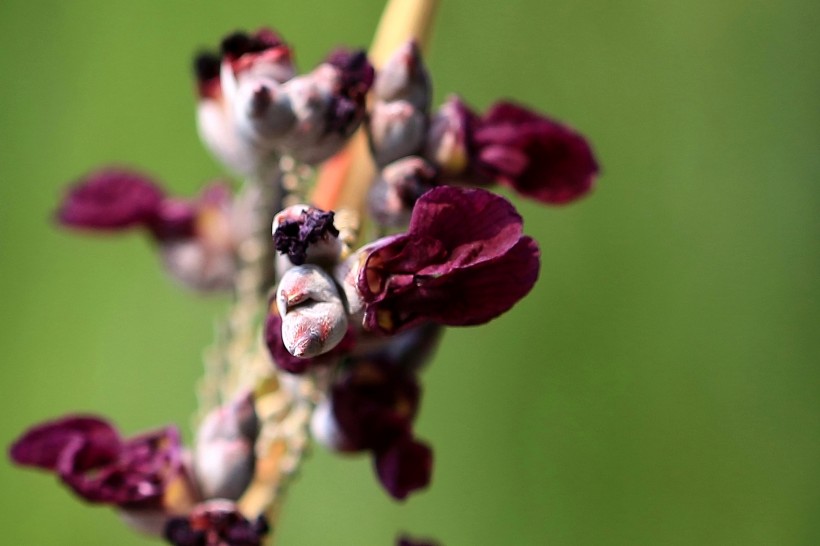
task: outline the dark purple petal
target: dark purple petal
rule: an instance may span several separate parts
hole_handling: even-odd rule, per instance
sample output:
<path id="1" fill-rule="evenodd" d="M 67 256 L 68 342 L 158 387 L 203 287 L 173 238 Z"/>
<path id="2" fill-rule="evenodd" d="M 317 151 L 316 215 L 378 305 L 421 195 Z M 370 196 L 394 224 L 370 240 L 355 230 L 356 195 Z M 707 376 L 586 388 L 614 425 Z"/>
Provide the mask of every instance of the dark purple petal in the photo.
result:
<path id="1" fill-rule="evenodd" d="M 328 132 L 333 132 L 348 136 L 358 125 L 364 115 L 365 105 L 365 97 L 373 82 L 374 76 L 374 69 L 370 64 L 364 51 L 351 51 L 344 49 L 337 49 L 326 58 L 325 62 L 337 68 L 339 72 L 338 81 L 338 87 L 334 92 L 327 110 L 326 128 Z"/>
<path id="2" fill-rule="evenodd" d="M 331 401 L 333 414 L 345 438 L 353 450 L 383 450 L 403 436 L 408 434 L 417 411 L 420 399 L 420 388 L 414 376 L 399 368 L 392 367 L 390 362 L 366 361 L 353 364 L 331 388 Z"/>
<path id="3" fill-rule="evenodd" d="M 580 197 L 589 191 L 599 170 L 591 148 L 585 138 L 568 127 L 513 103 L 501 102 L 493 106 L 479 122 L 472 136 L 474 167 L 478 173 L 497 180 L 522 194 L 550 204 L 560 204 L 569 202 Z"/>
<path id="4" fill-rule="evenodd" d="M 426 487 L 431 480 L 433 460 L 433 453 L 430 447 L 426 444 L 413 439 L 409 436 L 405 436 L 383 451 L 377 453 L 375 460 L 376 470 L 380 481 L 385 489 L 397 500 L 403 500 L 412 492 Z"/>
<path id="5" fill-rule="evenodd" d="M 296 265 L 301 265 L 305 263 L 309 246 L 329 237 L 338 237 L 339 232 L 334 225 L 334 212 L 326 212 L 319 209 L 312 208 L 302 211 L 299 220 L 284 220 L 276 229 L 273 235 L 274 244 L 277 251 L 288 256 L 291 262 Z"/>
<path id="6" fill-rule="evenodd" d="M 84 178 L 69 189 L 57 212 L 57 217 L 61 224 L 71 227 L 108 231 L 118 231 L 152 222 L 158 213 L 165 193 L 149 178 L 141 174 L 125 170 L 107 169 L 92 174 Z"/>
<path id="7" fill-rule="evenodd" d="M 70 416 L 31 428 L 10 447 L 10 458 L 18 464 L 56 471 L 63 450 L 79 441 L 80 448 L 75 457 L 77 466 L 84 468 L 91 468 L 110 462 L 116 458 L 120 447 L 120 439 L 116 431 L 107 421 L 91 416 Z"/>
<path id="8" fill-rule="evenodd" d="M 116 462 L 92 468 L 84 468 L 77 465 L 76 457 L 69 449 L 64 451 L 60 459 L 57 471 L 61 478 L 80 496 L 90 502 L 113 504 L 129 509 L 148 508 L 160 508 L 167 485 L 179 476 L 182 470 L 180 437 L 176 427 L 168 427 L 127 440 L 122 444 Z"/>
<path id="9" fill-rule="evenodd" d="M 477 118 L 476 114 L 457 96 L 453 95 L 441 106 L 431 120 L 424 152 L 425 157 L 438 167 L 443 177 L 459 180 L 468 175 L 472 150 L 471 140 Z M 482 182 L 472 175 L 470 182 L 476 184 Z"/>
<path id="10" fill-rule="evenodd" d="M 373 83 L 375 71 L 369 62 L 365 51 L 361 50 L 352 51 L 342 48 L 335 50 L 328 55 L 325 62 L 334 66 L 341 71 L 341 86 L 343 95 L 353 100 L 363 100 Z"/>
<path id="11" fill-rule="evenodd" d="M 539 252 L 534 240 L 521 236 L 522 220 L 513 207 L 504 199 L 485 190 L 439 187 L 422 196 L 413 212 L 408 232 L 376 243 L 366 256 L 357 278 L 357 287 L 365 303 L 364 325 L 367 329 L 390 333 L 427 321 L 448 325 L 474 325 L 486 322 L 506 311 L 529 292 L 537 278 L 539 267 Z"/>
<path id="12" fill-rule="evenodd" d="M 159 508 L 167 485 L 182 474 L 180 435 L 175 427 L 168 427 L 123 441 L 114 428 L 106 421 L 96 417 L 72 416 L 46 423 L 30 429 L 10 449 L 11 458 L 17 463 L 46 469 L 54 472 L 81 497 L 89 502 L 112 504 L 125 508 Z"/>

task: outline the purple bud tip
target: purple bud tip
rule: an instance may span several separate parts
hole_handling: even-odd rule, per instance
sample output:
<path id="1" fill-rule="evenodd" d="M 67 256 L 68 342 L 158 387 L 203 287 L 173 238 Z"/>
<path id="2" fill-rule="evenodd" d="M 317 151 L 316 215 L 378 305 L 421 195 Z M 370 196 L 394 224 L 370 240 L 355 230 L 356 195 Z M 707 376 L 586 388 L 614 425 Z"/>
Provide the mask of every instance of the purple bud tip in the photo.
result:
<path id="1" fill-rule="evenodd" d="M 343 48 L 335 49 L 326 59 L 326 62 L 338 68 L 341 72 L 341 85 L 345 95 L 354 100 L 362 99 L 373 83 L 375 72 L 367 57 L 366 52 L 362 50 L 351 51 Z"/>
<path id="2" fill-rule="evenodd" d="M 308 249 L 311 245 L 328 236 L 338 237 L 339 232 L 333 224 L 334 212 L 328 212 L 312 208 L 301 212 L 301 219 L 295 220 L 285 220 L 278 226 L 273 235 L 275 247 L 277 251 L 288 256 L 291 262 L 296 265 L 301 265 L 305 263 Z"/>
<path id="3" fill-rule="evenodd" d="M 57 212 L 57 217 L 60 223 L 68 227 L 107 231 L 119 231 L 141 225 L 148 225 L 156 218 L 164 198 L 164 192 L 149 178 L 139 173 L 118 169 L 106 169 L 94 173 L 80 180 L 69 189 Z"/>

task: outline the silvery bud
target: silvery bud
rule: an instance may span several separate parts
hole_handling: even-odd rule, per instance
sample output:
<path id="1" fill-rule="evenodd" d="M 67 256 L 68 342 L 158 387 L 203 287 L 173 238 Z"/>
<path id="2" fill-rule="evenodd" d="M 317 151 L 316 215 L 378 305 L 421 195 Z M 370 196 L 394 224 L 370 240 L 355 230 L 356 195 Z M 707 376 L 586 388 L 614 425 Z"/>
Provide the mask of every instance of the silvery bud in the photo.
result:
<path id="1" fill-rule="evenodd" d="M 430 80 L 419 49 L 415 41 L 409 41 L 399 48 L 378 72 L 374 84 L 373 94 L 377 100 L 386 101 L 406 100 L 419 110 L 426 113 L 429 109 L 431 90 Z"/>
<path id="2" fill-rule="evenodd" d="M 282 341 L 285 347 L 292 355 L 302 358 L 314 357 L 330 351 L 341 341 L 347 331 L 348 321 L 345 306 L 333 279 L 320 268 L 312 265 L 301 265 L 288 270 L 281 279 L 276 294 L 276 304 L 282 320 Z"/>
<path id="3" fill-rule="evenodd" d="M 253 478 L 255 467 L 255 442 L 259 432 L 259 422 L 255 410 L 253 393 L 246 393 L 227 404 L 211 411 L 203 421 L 198 430 L 194 452 L 194 471 L 202 496 L 207 499 L 220 498 L 236 500 L 244 493 Z"/>
<path id="4" fill-rule="evenodd" d="M 393 101 L 376 101 L 373 106 L 367 126 L 370 145 L 373 157 L 377 165 L 382 167 L 398 159 L 418 153 L 423 145 L 426 135 L 428 122 L 426 112 L 422 111 L 406 100 L 397 100 Z"/>
<path id="5" fill-rule="evenodd" d="M 311 417 L 310 426 L 311 437 L 327 448 L 336 451 L 355 451 L 354 447 L 345 435 L 340 426 L 333 413 L 332 403 L 330 399 L 326 398 L 317 404 Z"/>

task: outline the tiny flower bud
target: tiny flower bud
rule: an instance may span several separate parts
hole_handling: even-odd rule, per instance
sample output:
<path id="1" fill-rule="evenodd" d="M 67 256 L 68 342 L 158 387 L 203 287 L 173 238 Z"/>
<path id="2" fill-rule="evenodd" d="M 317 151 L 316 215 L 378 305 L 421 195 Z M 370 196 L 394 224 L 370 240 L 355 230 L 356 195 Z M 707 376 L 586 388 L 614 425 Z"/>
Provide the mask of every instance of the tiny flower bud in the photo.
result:
<path id="1" fill-rule="evenodd" d="M 259 430 L 259 424 L 254 405 L 253 393 L 246 393 L 228 404 L 211 411 L 202 422 L 197 435 L 194 454 L 194 468 L 197 481 L 204 498 L 222 498 L 237 500 L 243 493 L 252 480 L 255 466 L 254 446 Z"/>
<path id="2" fill-rule="evenodd" d="M 431 89 L 430 80 L 422 59 L 420 51 L 415 41 L 409 41 L 399 48 L 380 70 L 375 80 L 373 92 L 376 99 L 384 101 L 406 100 L 419 110 L 426 113 L 429 108 Z"/>
<path id="3" fill-rule="evenodd" d="M 382 166 L 404 157 L 412 155 L 420 151 L 427 131 L 427 115 L 406 100 L 387 101 L 376 101 L 371 111 L 368 126 L 368 133 L 372 154 L 377 165 Z"/>
<path id="4" fill-rule="evenodd" d="M 319 268 L 311 265 L 295 266 L 286 272 L 279 284 L 276 294 L 276 302 L 282 321 L 282 341 L 290 353 L 301 358 L 318 356 L 331 350 L 341 341 L 347 330 L 348 321 L 344 305 L 332 278 Z"/>
<path id="5" fill-rule="evenodd" d="M 431 121 L 427 136 L 424 156 L 440 169 L 443 176 L 457 178 L 465 175 L 470 164 L 470 154 L 468 141 L 470 132 L 475 121 L 475 116 L 457 96 L 451 96 L 439 109 Z"/>
<path id="6" fill-rule="evenodd" d="M 382 170 L 369 195 L 369 205 L 371 213 L 381 225 L 396 227 L 408 224 L 415 203 L 422 195 L 435 186 L 436 172 L 434 168 L 422 158 L 414 156 L 410 156 L 391 163 Z"/>

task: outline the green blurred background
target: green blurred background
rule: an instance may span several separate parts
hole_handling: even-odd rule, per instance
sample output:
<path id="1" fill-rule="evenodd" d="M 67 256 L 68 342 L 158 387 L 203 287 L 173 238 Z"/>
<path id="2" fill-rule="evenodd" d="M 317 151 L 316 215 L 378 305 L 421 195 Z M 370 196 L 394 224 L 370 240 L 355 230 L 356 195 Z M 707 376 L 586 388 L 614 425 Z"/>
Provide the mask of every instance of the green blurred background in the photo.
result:
<path id="1" fill-rule="evenodd" d="M 478 108 L 509 95 L 569 122 L 591 138 L 605 171 L 596 192 L 578 205 L 556 210 L 516 200 L 543 252 L 542 276 L 532 295 L 507 315 L 480 329 L 451 330 L 425 376 L 426 392 L 418 429 L 436 448 L 433 488 L 399 506 L 379 489 L 367 459 L 346 460 L 315 449 L 281 516 L 281 545 L 389 546 L 400 529 L 439 538 L 445 545 L 820 545 L 820 311 L 818 300 L 820 193 L 820 3 L 809 1 L 668 1 L 443 0 L 429 58 L 438 100 L 457 90 Z M 200 356 L 227 301 L 197 299 L 166 280 L 149 245 L 139 237 L 85 238 L 57 231 L 49 217 L 65 183 L 100 164 L 128 164 L 153 172 L 178 193 L 189 194 L 222 172 L 195 137 L 191 52 L 216 42 L 229 30 L 273 24 L 296 46 L 297 61 L 307 69 L 335 44 L 367 45 L 380 12 L 381 0 L 137 2 L 3 0 L 0 4 L 0 252 L 1 444 L 8 445 L 27 425 L 77 409 L 108 414 L 129 433 L 173 421 L 186 426 L 196 405 L 192 386 L 201 372 Z M 0 462 L 0 544 L 21 545 L 148 544 L 147 539 L 130 534 L 109 509 L 84 507 L 47 476 L 13 468 Z"/>

